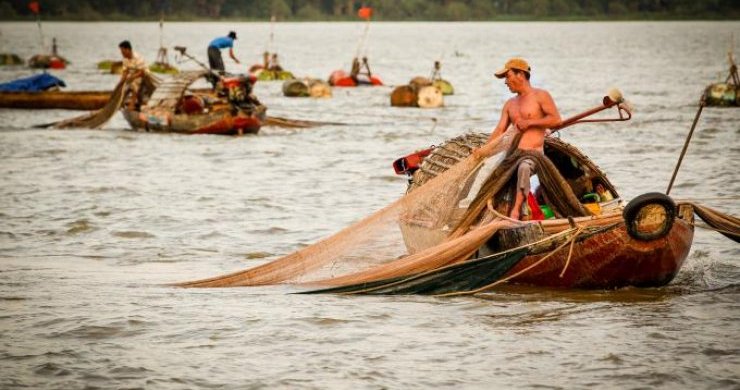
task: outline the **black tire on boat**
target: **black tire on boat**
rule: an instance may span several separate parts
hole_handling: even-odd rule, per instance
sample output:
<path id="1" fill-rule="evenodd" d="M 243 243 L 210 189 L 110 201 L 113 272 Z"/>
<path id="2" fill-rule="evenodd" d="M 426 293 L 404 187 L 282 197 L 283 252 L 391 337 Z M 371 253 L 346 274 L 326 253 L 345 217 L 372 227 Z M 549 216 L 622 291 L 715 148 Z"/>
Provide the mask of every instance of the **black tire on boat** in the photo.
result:
<path id="1" fill-rule="evenodd" d="M 629 202 L 623 211 L 623 216 L 628 234 L 634 239 L 642 241 L 649 241 L 661 238 L 667 235 L 674 223 L 677 212 L 677 207 L 674 201 L 668 196 L 662 193 L 656 192 L 651 192 L 640 195 Z M 664 219 L 658 228 L 648 231 L 640 230 L 640 224 L 643 210 L 647 210 L 648 207 L 657 207 L 662 208 L 665 214 Z"/>

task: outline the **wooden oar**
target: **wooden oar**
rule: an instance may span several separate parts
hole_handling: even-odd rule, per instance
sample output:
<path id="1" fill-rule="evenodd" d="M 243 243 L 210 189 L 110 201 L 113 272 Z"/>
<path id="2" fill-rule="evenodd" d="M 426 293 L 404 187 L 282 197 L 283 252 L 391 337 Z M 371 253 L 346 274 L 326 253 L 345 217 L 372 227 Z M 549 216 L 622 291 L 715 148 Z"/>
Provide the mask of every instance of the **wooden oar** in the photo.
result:
<path id="1" fill-rule="evenodd" d="M 347 125 L 343 123 L 331 122 L 314 121 L 306 120 L 297 120 L 280 117 L 268 116 L 263 123 L 264 126 L 271 126 L 287 128 L 309 128 L 321 126 L 340 126 Z"/>
<path id="2" fill-rule="evenodd" d="M 613 89 L 602 99 L 602 105 L 593 108 L 563 120 L 560 124 L 550 129 L 551 134 L 558 131 L 575 124 L 580 123 L 609 122 L 622 121 L 631 120 L 631 111 L 623 98 L 621 93 L 619 90 Z M 616 106 L 619 114 L 619 118 L 595 119 L 585 120 L 584 118 L 613 107 Z"/>

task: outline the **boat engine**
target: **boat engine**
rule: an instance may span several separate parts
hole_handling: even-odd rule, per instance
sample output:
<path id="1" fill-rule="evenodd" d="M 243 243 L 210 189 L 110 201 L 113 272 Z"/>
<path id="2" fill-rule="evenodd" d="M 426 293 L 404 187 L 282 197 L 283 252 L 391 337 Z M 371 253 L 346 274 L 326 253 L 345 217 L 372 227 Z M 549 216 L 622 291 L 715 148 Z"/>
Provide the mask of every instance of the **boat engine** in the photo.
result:
<path id="1" fill-rule="evenodd" d="M 237 75 L 239 76 L 227 77 L 222 79 L 217 87 L 220 95 L 227 97 L 228 101 L 238 107 L 253 106 L 255 98 L 251 95 L 254 83 L 256 82 L 256 78 L 252 76 Z"/>

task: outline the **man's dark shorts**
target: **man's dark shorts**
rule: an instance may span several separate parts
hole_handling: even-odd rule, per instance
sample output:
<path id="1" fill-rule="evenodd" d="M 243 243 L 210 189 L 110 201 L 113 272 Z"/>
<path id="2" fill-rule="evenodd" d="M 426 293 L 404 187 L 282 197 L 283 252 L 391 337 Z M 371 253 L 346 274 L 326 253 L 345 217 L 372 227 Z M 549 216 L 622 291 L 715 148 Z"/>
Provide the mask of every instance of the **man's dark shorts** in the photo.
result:
<path id="1" fill-rule="evenodd" d="M 221 73 L 225 72 L 225 69 L 220 49 L 209 45 L 207 54 L 208 52 L 209 65 L 212 70 L 221 72 Z"/>

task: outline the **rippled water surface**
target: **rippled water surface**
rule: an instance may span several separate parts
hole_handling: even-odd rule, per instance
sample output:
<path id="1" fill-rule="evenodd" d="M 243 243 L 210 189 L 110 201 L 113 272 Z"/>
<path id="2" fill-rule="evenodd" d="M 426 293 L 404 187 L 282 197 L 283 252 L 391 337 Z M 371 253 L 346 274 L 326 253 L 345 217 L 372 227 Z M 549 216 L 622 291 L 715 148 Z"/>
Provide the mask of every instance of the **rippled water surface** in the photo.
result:
<path id="1" fill-rule="evenodd" d="M 403 388 L 740 388 L 739 246 L 713 232 L 698 229 L 689 258 L 676 279 L 664 288 L 609 291 L 556 291 L 511 287 L 473 298 L 296 296 L 281 288 L 190 290 L 169 288 L 165 283 L 209 276 L 256 265 L 316 241 L 394 200 L 405 191 L 405 178 L 393 174 L 390 163 L 399 156 L 470 130 L 490 131 L 509 92 L 491 73 L 512 55 L 524 55 L 533 65 L 533 84 L 549 89 L 564 117 L 596 105 L 609 87 L 618 86 L 636 107 L 633 122 L 572 127 L 562 137 L 580 147 L 608 173 L 625 198 L 665 189 L 706 83 L 724 80 L 730 33 L 740 34 L 740 22 L 675 23 L 381 23 L 371 25 L 367 53 L 374 71 L 389 85 L 403 84 L 412 76 L 428 74 L 435 59 L 443 59 L 443 74 L 458 89 L 442 109 L 424 110 L 389 108 L 390 87 L 335 90 L 333 100 L 292 100 L 282 97 L 279 83 L 260 83 L 255 90 L 272 115 L 346 123 L 305 130 L 264 129 L 259 135 L 239 138 L 135 133 L 119 115 L 100 131 L 33 130 L 32 125 L 69 117 L 70 111 L 0 111 L 0 388 Z M 672 194 L 678 198 L 695 200 L 740 216 L 740 109 L 705 109 Z M 57 74 L 73 89 L 112 89 L 117 78 L 97 73 L 95 62 L 118 56 L 117 43 L 128 38 L 145 58 L 153 61 L 159 41 L 156 23 L 46 23 L 45 35 L 58 37 L 61 52 L 73 65 Z M 359 24 L 287 23 L 275 25 L 275 43 L 285 67 L 297 74 L 324 78 L 335 68 L 348 68 L 363 26 Z M 207 41 L 234 28 L 241 35 L 234 50 L 246 65 L 257 62 L 269 36 L 270 24 L 167 23 L 164 36 L 169 45 L 184 45 L 204 60 Z M 0 48 L 26 58 L 37 52 L 36 25 L 5 23 L 0 28 Z M 27 69 L 0 69 L 0 82 L 30 74 Z M 227 59 L 231 71 L 240 69 Z"/>

